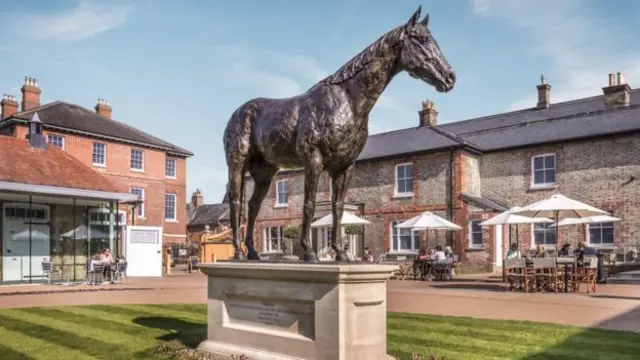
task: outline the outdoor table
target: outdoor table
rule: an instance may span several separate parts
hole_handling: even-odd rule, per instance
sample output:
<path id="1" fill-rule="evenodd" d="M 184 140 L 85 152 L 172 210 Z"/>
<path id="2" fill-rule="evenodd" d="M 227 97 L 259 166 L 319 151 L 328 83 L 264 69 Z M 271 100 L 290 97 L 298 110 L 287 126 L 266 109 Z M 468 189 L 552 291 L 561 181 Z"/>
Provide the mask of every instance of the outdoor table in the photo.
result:
<path id="1" fill-rule="evenodd" d="M 433 265 L 435 261 L 432 259 L 415 259 L 413 264 L 414 276 L 414 280 L 417 280 L 417 270 L 419 267 L 421 277 L 427 278 L 426 277 L 428 272 L 430 272 L 433 267 Z M 429 271 L 426 270 L 429 269 Z"/>
<path id="2" fill-rule="evenodd" d="M 564 266 L 564 274 L 563 278 L 564 288 L 564 292 L 569 292 L 570 284 L 569 285 L 570 272 L 573 274 L 576 270 L 576 257 L 557 257 L 557 264 Z"/>

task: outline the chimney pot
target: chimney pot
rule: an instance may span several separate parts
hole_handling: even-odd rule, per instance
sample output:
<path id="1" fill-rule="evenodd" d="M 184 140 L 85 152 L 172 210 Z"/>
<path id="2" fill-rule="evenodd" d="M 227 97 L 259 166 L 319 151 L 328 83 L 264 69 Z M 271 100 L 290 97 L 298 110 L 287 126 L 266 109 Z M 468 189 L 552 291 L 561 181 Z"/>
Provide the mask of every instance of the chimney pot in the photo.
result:
<path id="1" fill-rule="evenodd" d="M 435 109 L 435 106 L 433 102 L 428 100 L 422 102 L 422 110 L 418 112 L 419 116 L 419 127 L 428 126 L 437 126 L 437 121 L 438 113 Z"/>
<path id="2" fill-rule="evenodd" d="M 21 89 L 22 95 L 22 111 L 27 111 L 40 106 L 41 104 L 41 100 L 40 96 L 41 94 L 41 90 L 35 78 L 25 77 L 25 82 Z"/>
<path id="3" fill-rule="evenodd" d="M 549 108 L 550 104 L 550 95 L 551 85 L 547 84 L 543 73 L 541 76 L 541 84 L 537 86 L 538 95 L 538 99 L 537 108 L 540 109 L 544 109 Z"/>
<path id="4" fill-rule="evenodd" d="M 14 95 L 4 94 L 0 102 L 1 108 L 1 119 L 7 118 L 18 112 L 18 107 L 19 105 Z"/>
<path id="5" fill-rule="evenodd" d="M 609 86 L 603 88 L 605 109 L 610 110 L 626 107 L 630 106 L 631 88 L 626 82 L 622 72 L 618 72 L 617 74 L 609 73 Z"/>
<path id="6" fill-rule="evenodd" d="M 111 119 L 112 112 L 112 108 L 110 104 L 104 99 L 98 98 L 97 101 L 95 108 L 96 113 L 104 117 Z"/>

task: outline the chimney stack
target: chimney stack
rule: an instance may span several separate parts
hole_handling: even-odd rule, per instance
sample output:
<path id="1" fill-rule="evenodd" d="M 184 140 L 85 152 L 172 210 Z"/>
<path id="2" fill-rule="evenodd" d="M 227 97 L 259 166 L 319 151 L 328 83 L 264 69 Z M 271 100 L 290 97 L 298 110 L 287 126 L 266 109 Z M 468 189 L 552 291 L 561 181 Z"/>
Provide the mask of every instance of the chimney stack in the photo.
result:
<path id="1" fill-rule="evenodd" d="M 204 199 L 202 192 L 201 193 L 200 189 L 197 189 L 192 195 L 191 203 L 196 209 L 202 205 L 203 205 Z"/>
<path id="2" fill-rule="evenodd" d="M 538 98 L 537 109 L 545 109 L 549 108 L 550 104 L 550 94 L 551 86 L 546 83 L 543 73 L 541 76 L 541 84 L 537 86 L 538 94 Z"/>
<path id="3" fill-rule="evenodd" d="M 609 81 L 609 86 L 603 88 L 605 109 L 610 110 L 626 107 L 630 106 L 631 88 L 626 82 L 622 73 L 618 72 L 617 74 L 610 73 L 608 77 Z"/>
<path id="4" fill-rule="evenodd" d="M 27 111 L 40 106 L 41 104 L 40 93 L 41 95 L 41 90 L 37 81 L 35 78 L 25 77 L 25 82 L 21 89 L 22 95 L 22 111 Z"/>
<path id="5" fill-rule="evenodd" d="M 112 108 L 110 103 L 106 100 L 102 99 L 98 99 L 95 108 L 96 113 L 100 115 L 109 119 L 111 119 L 112 112 Z"/>
<path id="6" fill-rule="evenodd" d="M 422 102 L 422 109 L 419 113 L 419 127 L 428 126 L 437 126 L 437 119 L 438 113 L 435 109 L 434 102 L 427 100 Z"/>
<path id="7" fill-rule="evenodd" d="M 4 94 L 0 102 L 1 108 L 1 117 L 0 119 L 4 119 L 9 117 L 18 112 L 18 107 L 19 105 L 15 96 Z"/>

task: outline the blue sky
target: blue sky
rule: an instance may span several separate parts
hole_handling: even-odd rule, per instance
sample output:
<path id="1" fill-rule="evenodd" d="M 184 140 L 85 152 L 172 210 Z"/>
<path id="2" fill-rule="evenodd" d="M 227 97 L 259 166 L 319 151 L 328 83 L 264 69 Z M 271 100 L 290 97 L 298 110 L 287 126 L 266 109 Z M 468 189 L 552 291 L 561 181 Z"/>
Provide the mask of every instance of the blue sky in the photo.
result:
<path id="1" fill-rule="evenodd" d="M 117 0 L 91 1 L 65 0 L 30 0 L 4 5 L 0 14 L 0 52 L 2 67 L 0 91 L 18 96 L 24 75 L 37 78 L 42 88 L 42 101 L 66 100 L 92 109 L 97 98 L 106 98 L 114 107 L 113 117 L 195 152 L 188 165 L 188 195 L 197 188 L 203 189 L 207 204 L 220 201 L 224 192 L 226 169 L 221 136 L 231 112 L 253 97 L 281 97 L 299 94 L 332 72 L 387 31 L 407 21 L 419 4 L 430 14 L 430 28 L 457 74 L 458 82 L 452 93 L 440 94 L 426 84 L 402 74 L 392 82 L 372 112 L 370 130 L 374 133 L 415 126 L 421 102 L 430 98 L 437 106 L 440 123 L 466 119 L 536 105 L 536 86 L 542 72 L 552 86 L 552 102 L 600 94 L 610 72 L 623 71 L 631 87 L 640 83 L 640 52 L 636 34 L 640 33 L 640 2 L 629 0 L 610 1 L 584 0 L 488 0 L 424 1 L 352 0 L 298 1 Z"/>

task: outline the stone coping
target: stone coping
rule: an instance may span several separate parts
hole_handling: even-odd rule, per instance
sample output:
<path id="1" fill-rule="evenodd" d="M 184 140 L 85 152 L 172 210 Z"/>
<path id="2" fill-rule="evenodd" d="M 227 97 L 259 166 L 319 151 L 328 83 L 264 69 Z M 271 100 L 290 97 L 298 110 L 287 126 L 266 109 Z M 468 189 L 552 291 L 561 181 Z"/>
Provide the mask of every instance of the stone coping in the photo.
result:
<path id="1" fill-rule="evenodd" d="M 367 263 L 348 263 L 326 262 L 311 263 L 299 262 L 238 261 L 240 262 L 221 262 L 200 264 L 200 271 L 211 277 L 257 279 L 315 282 L 336 282 L 340 283 L 351 282 L 375 282 L 386 281 L 399 267 L 395 265 L 386 265 Z"/>

